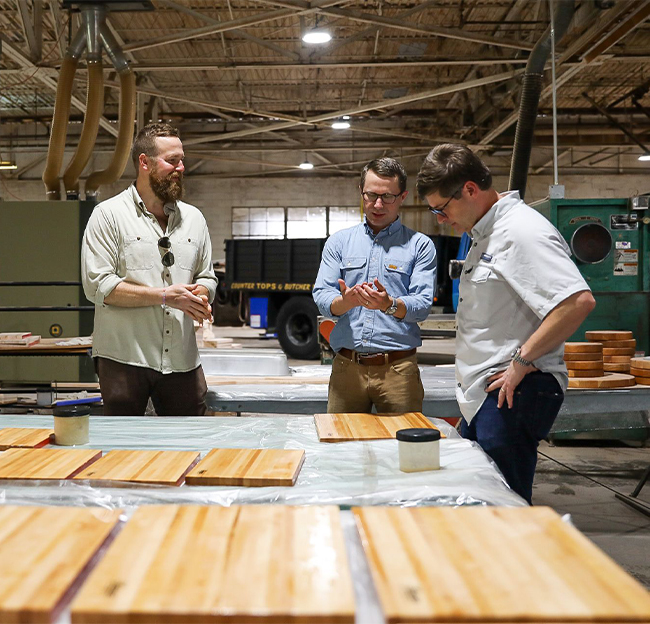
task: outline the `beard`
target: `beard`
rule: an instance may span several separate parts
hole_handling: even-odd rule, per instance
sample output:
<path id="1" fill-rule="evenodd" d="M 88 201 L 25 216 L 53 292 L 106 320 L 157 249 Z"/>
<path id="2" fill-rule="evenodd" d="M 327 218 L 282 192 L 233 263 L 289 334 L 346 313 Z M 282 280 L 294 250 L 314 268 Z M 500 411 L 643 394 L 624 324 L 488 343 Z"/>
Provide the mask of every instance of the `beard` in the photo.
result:
<path id="1" fill-rule="evenodd" d="M 152 190 L 158 199 L 165 203 L 170 203 L 178 200 L 182 198 L 184 193 L 183 176 L 182 172 L 178 172 L 162 177 L 158 173 L 157 167 L 151 171 L 149 175 L 149 182 Z"/>

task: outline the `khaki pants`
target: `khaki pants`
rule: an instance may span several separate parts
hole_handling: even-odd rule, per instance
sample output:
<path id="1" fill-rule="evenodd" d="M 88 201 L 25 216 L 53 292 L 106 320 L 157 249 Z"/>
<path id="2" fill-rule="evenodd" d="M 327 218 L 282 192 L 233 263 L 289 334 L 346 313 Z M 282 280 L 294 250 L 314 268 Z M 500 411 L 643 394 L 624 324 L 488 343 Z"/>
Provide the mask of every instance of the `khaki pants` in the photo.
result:
<path id="1" fill-rule="evenodd" d="M 334 359 L 329 385 L 328 405 L 327 409 L 328 413 L 371 413 L 373 403 L 378 413 L 401 413 L 422 411 L 424 392 L 415 355 L 383 365 L 369 366 L 359 364 L 337 353 Z"/>

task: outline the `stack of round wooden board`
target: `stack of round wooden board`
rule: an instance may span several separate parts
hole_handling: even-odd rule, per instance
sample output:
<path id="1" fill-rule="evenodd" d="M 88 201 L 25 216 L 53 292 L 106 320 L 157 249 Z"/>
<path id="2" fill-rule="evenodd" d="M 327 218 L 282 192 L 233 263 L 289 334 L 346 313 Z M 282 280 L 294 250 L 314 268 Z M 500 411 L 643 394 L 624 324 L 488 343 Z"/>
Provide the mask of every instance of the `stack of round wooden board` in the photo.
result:
<path id="1" fill-rule="evenodd" d="M 630 373 L 630 359 L 635 355 L 636 347 L 636 341 L 633 337 L 632 331 L 622 330 L 604 330 L 600 331 L 587 331 L 585 334 L 587 340 L 601 343 L 603 348 L 603 367 L 605 372 Z"/>
<path id="2" fill-rule="evenodd" d="M 564 358 L 570 378 L 578 378 L 602 377 L 604 373 L 603 365 L 602 344 L 594 342 L 567 342 L 565 345 L 565 351 Z"/>
<path id="3" fill-rule="evenodd" d="M 631 367 L 630 371 L 638 384 L 650 385 L 650 357 L 646 357 L 642 358 L 635 358 L 631 359 Z"/>

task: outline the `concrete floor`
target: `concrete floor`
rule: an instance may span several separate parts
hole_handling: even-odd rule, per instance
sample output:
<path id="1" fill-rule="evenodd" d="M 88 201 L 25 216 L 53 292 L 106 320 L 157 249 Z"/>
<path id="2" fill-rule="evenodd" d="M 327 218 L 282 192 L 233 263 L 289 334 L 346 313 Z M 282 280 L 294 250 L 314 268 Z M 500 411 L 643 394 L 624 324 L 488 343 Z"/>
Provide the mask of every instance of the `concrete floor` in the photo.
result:
<path id="1" fill-rule="evenodd" d="M 646 447 L 633 447 L 622 443 L 602 441 L 582 441 L 563 442 L 552 445 L 546 442 L 541 444 L 533 496 L 535 505 L 547 505 L 562 515 L 569 514 L 573 524 L 632 575 L 650 590 L 650 517 L 626 505 L 615 497 L 614 491 L 629 495 L 633 491 L 643 472 L 650 464 L 650 449 Z M 418 362 L 423 366 L 454 363 L 454 340 L 447 338 L 426 338 L 418 353 Z M 260 338 L 261 331 L 248 328 L 214 327 L 216 336 L 233 338 L 244 347 L 267 348 L 279 348 L 277 340 Z M 650 508 L 650 481 L 637 497 Z M 289 366 L 312 365 L 317 362 L 289 359 Z"/>

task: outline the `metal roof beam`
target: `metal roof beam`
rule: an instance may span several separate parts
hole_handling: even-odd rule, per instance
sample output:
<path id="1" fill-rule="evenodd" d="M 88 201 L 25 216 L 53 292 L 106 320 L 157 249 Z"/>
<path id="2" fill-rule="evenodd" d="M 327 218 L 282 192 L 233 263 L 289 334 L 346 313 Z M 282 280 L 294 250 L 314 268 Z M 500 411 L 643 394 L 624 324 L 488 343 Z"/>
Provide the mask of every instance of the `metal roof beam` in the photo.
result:
<path id="1" fill-rule="evenodd" d="M 40 61 L 42 56 L 42 4 L 38 0 L 34 0 L 33 15 L 31 14 L 26 0 L 17 0 L 17 3 L 21 20 L 21 25 L 30 53 L 30 60 L 34 62 Z"/>

